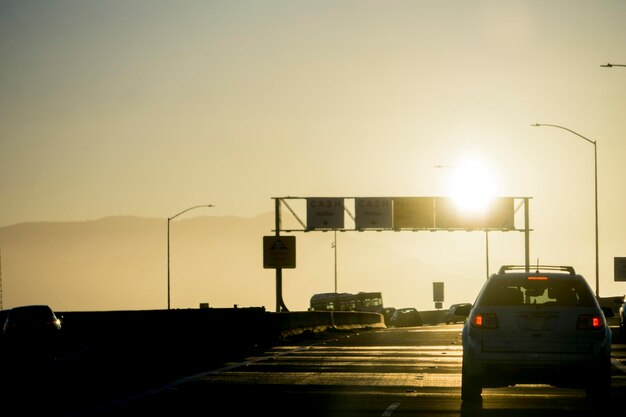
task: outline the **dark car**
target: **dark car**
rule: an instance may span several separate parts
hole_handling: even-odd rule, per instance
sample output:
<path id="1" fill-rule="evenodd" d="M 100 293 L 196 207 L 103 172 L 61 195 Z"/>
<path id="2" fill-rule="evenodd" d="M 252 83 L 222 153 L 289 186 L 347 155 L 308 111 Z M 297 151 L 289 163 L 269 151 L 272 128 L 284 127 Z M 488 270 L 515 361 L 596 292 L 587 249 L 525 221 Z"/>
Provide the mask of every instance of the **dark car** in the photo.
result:
<path id="1" fill-rule="evenodd" d="M 56 350 L 59 341 L 61 329 L 61 321 L 54 312 L 48 305 L 28 305 L 12 308 L 7 312 L 3 327 L 3 337 L 9 348 L 13 348 L 16 353 L 29 354 L 36 353 L 53 354 Z"/>
<path id="2" fill-rule="evenodd" d="M 385 307 L 384 309 L 383 307 L 381 314 L 382 314 L 384 318 L 384 322 L 386 326 L 390 326 L 391 324 L 391 318 L 397 309 L 393 307 Z"/>
<path id="3" fill-rule="evenodd" d="M 421 315 L 417 309 L 413 308 L 400 308 L 395 311 L 390 320 L 390 324 L 395 327 L 401 327 L 422 326 L 422 320 Z"/>
<path id="4" fill-rule="evenodd" d="M 444 320 L 446 324 L 457 323 L 463 323 L 468 316 L 470 311 L 472 307 L 472 303 L 458 303 L 450 305 L 449 309 L 444 313 Z"/>

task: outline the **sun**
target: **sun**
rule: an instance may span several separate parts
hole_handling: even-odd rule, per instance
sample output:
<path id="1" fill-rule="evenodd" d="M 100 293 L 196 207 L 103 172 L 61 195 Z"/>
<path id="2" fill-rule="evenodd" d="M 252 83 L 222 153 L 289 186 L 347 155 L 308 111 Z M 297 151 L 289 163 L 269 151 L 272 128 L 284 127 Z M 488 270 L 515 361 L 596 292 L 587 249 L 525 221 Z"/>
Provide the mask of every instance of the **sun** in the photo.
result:
<path id="1" fill-rule="evenodd" d="M 484 212 L 495 195 L 495 176 L 479 158 L 468 158 L 457 165 L 452 178 L 450 186 L 450 194 L 461 211 L 469 213 L 477 213 Z"/>

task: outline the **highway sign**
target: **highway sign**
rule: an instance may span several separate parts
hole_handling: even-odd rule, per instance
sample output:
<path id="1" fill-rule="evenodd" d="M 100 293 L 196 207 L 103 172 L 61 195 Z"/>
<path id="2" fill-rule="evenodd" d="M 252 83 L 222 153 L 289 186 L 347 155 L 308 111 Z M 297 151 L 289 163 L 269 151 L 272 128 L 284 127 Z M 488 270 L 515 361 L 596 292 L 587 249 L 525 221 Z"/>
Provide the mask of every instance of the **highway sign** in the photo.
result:
<path id="1" fill-rule="evenodd" d="M 614 257 L 614 281 L 626 281 L 626 257 Z"/>
<path id="2" fill-rule="evenodd" d="M 370 229 L 392 229 L 392 198 L 355 198 L 355 227 L 357 230 Z"/>
<path id="3" fill-rule="evenodd" d="M 307 198 L 307 230 L 326 229 L 344 229 L 344 198 Z"/>
<path id="4" fill-rule="evenodd" d="M 265 269 L 278 268 L 296 268 L 296 243 L 295 236 L 263 236 L 263 265 Z"/>
<path id="5" fill-rule="evenodd" d="M 443 302 L 444 300 L 444 283 L 442 282 L 433 282 L 433 301 L 436 302 Z"/>

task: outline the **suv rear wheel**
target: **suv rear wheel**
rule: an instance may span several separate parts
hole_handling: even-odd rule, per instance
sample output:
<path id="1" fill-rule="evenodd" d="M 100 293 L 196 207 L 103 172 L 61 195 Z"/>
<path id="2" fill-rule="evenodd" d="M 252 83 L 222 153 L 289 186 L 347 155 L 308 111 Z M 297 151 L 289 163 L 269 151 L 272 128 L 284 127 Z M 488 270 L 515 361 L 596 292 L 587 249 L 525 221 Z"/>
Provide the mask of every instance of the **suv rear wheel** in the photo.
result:
<path id="1" fill-rule="evenodd" d="M 463 364 L 462 369 L 462 378 L 461 397 L 462 401 L 481 401 L 482 388 L 479 377 L 474 376 L 469 376 L 466 370 L 465 364 Z"/>
<path id="2" fill-rule="evenodd" d="M 587 398 L 593 401 L 604 401 L 610 399 L 611 393 L 611 365 L 609 360 L 607 363 L 600 365 L 598 370 L 591 375 L 589 379 L 589 384 L 586 388 L 586 394 Z"/>

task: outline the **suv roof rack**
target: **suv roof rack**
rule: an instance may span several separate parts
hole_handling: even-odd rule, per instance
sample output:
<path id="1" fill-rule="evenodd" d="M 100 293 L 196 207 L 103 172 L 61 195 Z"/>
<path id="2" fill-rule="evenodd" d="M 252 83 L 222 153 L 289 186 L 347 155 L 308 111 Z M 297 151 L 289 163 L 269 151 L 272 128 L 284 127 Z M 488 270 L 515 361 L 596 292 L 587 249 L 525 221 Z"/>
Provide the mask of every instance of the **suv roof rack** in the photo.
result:
<path id="1" fill-rule="evenodd" d="M 560 271 L 567 272 L 572 275 L 577 274 L 572 266 L 564 266 L 542 265 L 535 265 L 531 268 L 529 265 L 528 270 L 535 273 L 539 273 L 540 270 L 545 271 Z M 509 271 L 517 271 L 521 270 L 526 271 L 527 267 L 524 265 L 504 265 L 499 268 L 498 274 L 503 274 Z"/>

